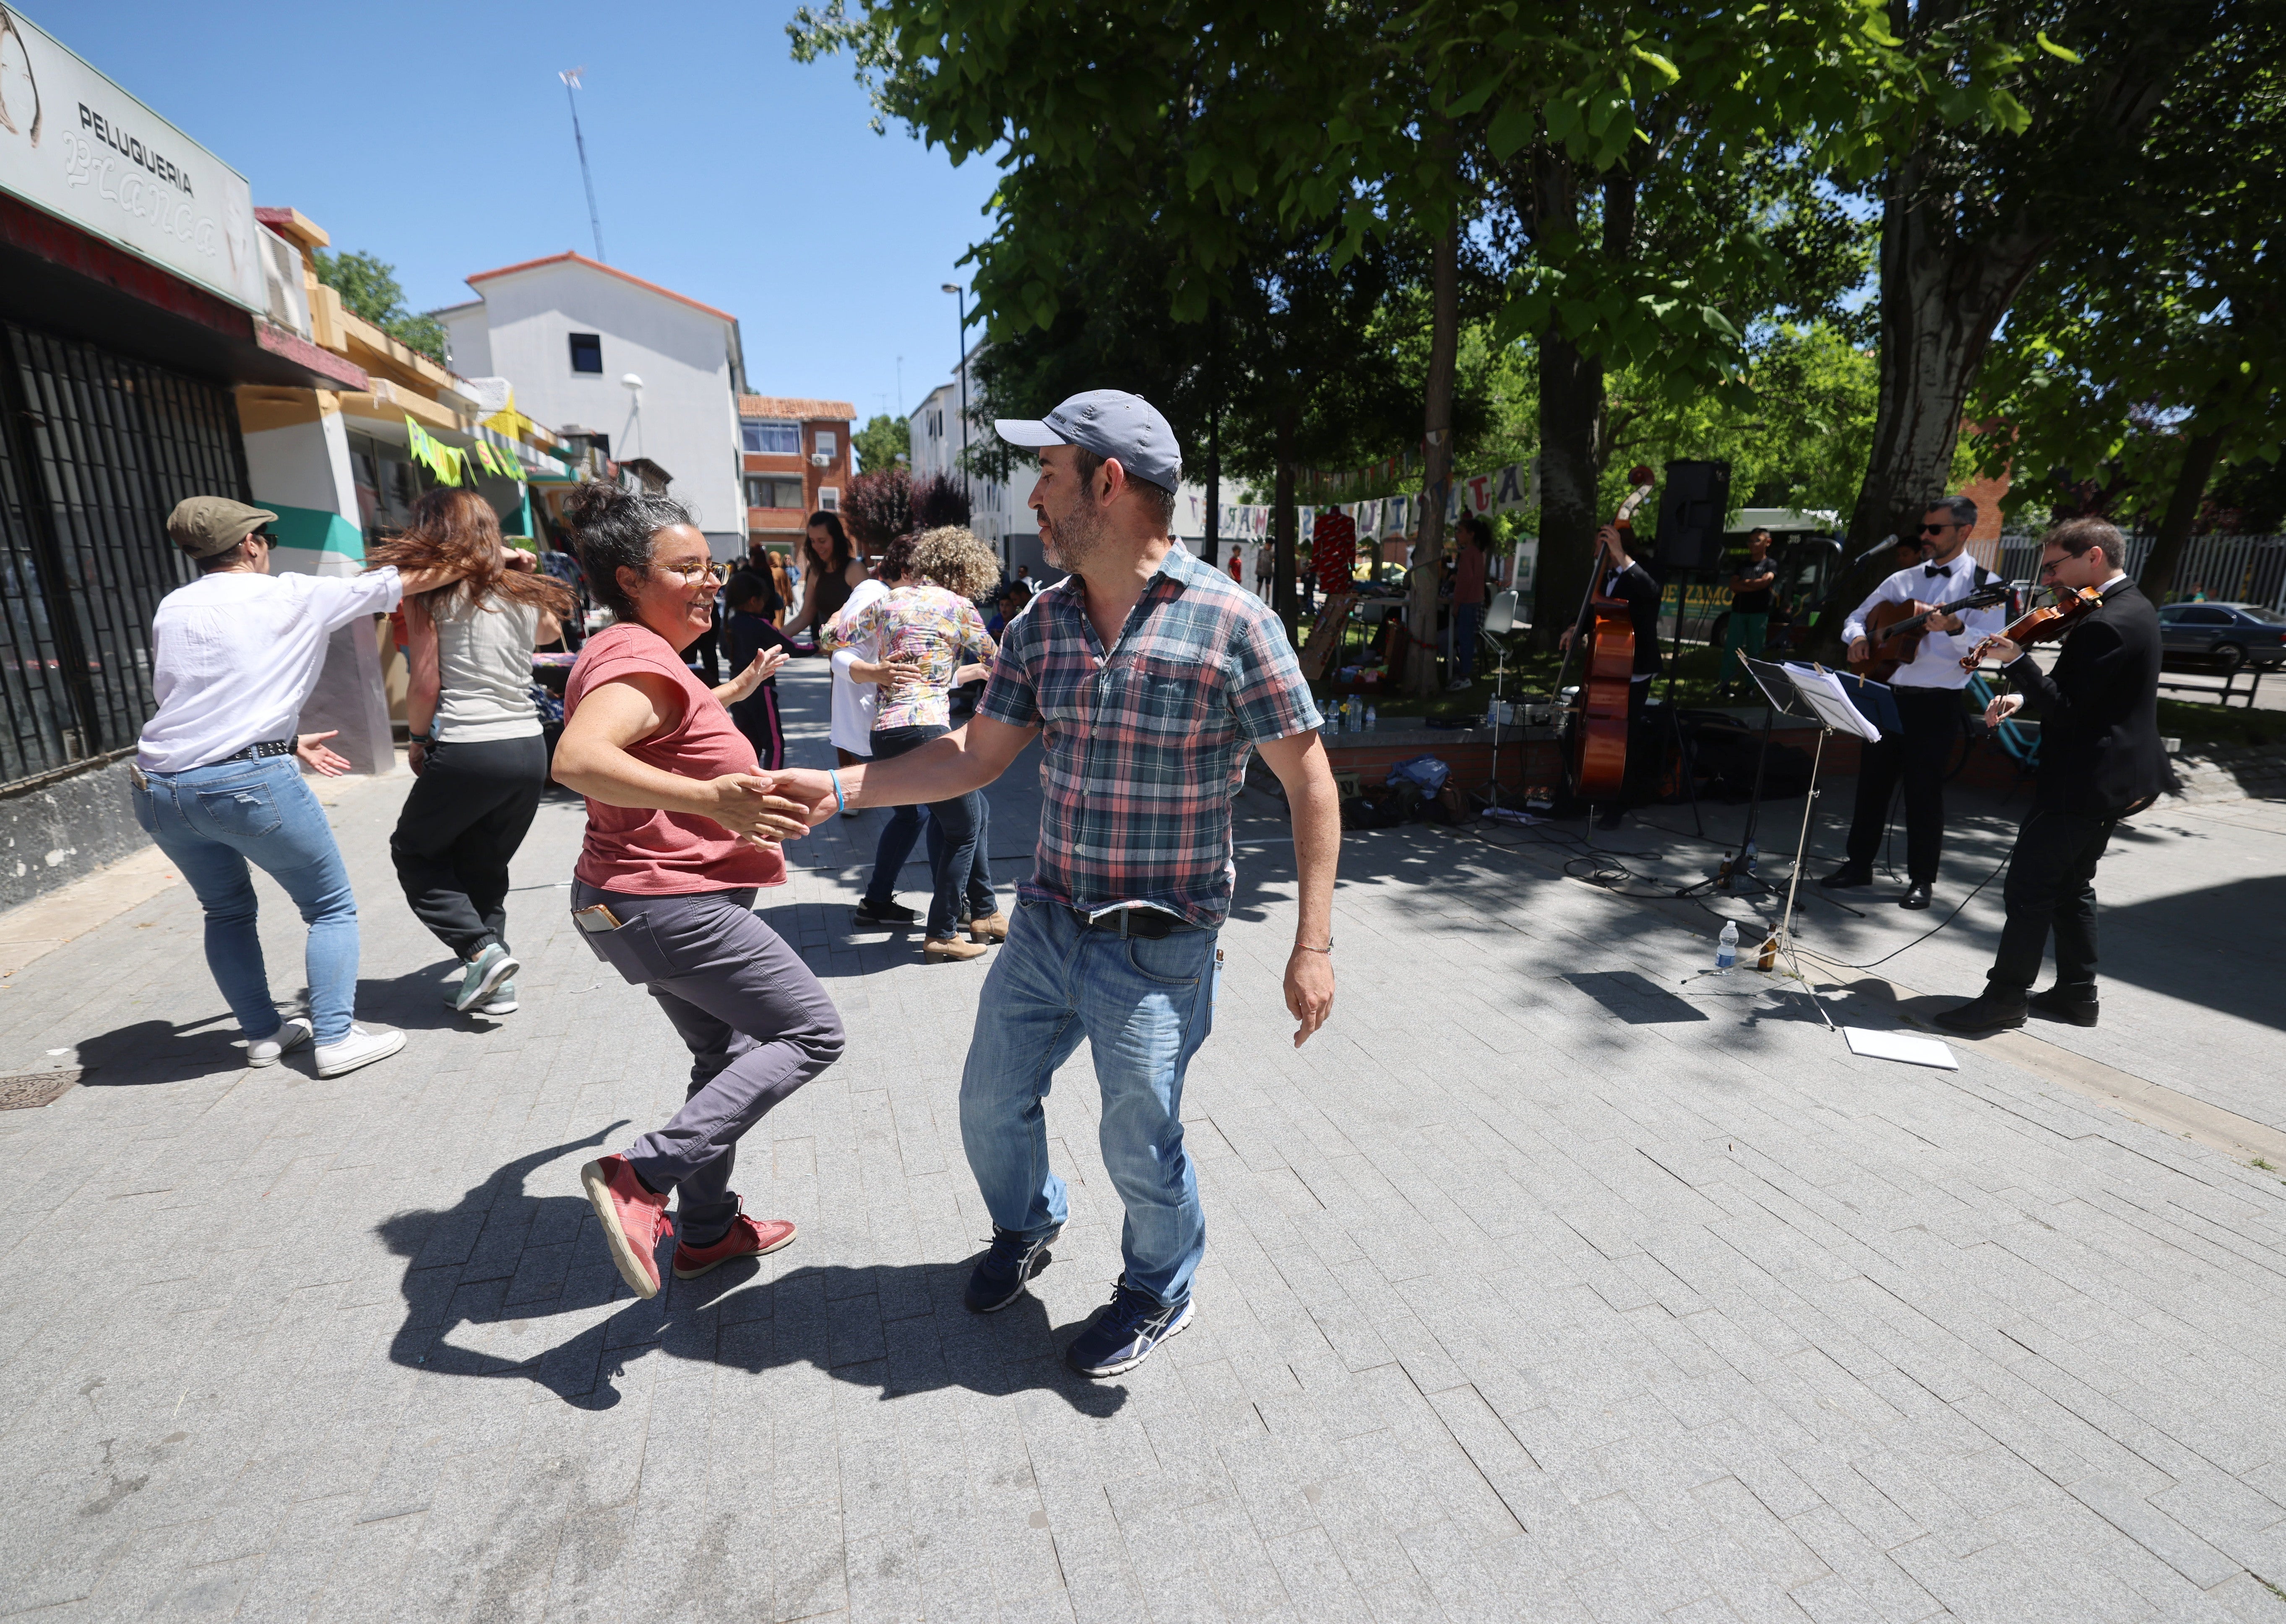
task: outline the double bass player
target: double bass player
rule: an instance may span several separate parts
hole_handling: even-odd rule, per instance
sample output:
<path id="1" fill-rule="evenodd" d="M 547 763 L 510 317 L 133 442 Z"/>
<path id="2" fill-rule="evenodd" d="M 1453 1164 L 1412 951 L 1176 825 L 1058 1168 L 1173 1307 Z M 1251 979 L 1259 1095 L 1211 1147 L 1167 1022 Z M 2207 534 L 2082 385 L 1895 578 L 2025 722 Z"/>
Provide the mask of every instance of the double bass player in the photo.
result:
<path id="1" fill-rule="evenodd" d="M 1627 533 L 1619 524 L 1605 524 L 1596 532 L 1599 595 L 1625 603 L 1634 633 L 1634 650 L 1627 706 L 1628 747 L 1626 801 L 1631 805 L 1646 798 L 1640 793 L 1644 753 L 1634 750 L 1636 729 L 1654 679 L 1662 669 L 1658 624 L 1662 588 L 1640 563 L 1628 555 Z M 1558 649 L 1568 652 L 1576 636 L 1588 634 L 1596 615 L 1593 593 L 1575 625 L 1560 633 Z M 1598 820 L 1599 828 L 1618 828 L 1623 806 L 1615 802 L 1605 805 Z"/>

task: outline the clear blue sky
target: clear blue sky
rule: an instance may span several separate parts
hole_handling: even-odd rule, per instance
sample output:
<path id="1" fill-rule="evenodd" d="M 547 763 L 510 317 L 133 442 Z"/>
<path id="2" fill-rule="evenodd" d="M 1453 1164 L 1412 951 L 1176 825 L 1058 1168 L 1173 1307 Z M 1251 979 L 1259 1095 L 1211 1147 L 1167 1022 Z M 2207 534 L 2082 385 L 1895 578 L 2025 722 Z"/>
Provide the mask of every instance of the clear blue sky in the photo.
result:
<path id="1" fill-rule="evenodd" d="M 28 17 L 248 177 L 257 206 L 295 206 L 330 233 L 335 248 L 367 250 L 395 264 L 412 305 L 428 309 L 469 298 L 465 274 L 568 249 L 594 253 L 560 68 L 587 67 L 580 106 L 609 263 L 739 316 L 751 385 L 763 393 L 850 399 L 863 419 L 895 403 L 901 354 L 904 407 L 950 376 L 958 354 L 955 301 L 940 285 L 967 279 L 955 263 L 987 229 L 981 214 L 997 172 L 978 160 L 957 169 L 896 129 L 877 137 L 846 57 L 804 67 L 790 60 L 784 28 L 792 6 L 691 0 L 642 8 L 620 4 L 331 6 L 256 0 L 196 7 L 136 0 L 33 0 Z"/>

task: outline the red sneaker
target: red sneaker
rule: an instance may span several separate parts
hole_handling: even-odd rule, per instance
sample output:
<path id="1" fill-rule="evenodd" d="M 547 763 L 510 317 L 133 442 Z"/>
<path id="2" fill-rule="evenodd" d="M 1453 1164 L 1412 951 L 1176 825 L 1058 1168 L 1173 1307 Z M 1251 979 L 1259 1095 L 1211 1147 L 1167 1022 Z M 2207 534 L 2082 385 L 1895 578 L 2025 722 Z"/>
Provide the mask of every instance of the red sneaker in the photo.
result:
<path id="1" fill-rule="evenodd" d="M 642 1186 L 625 1156 L 615 1155 L 585 1163 L 579 1177 L 594 1207 L 619 1273 L 640 1298 L 655 1297 L 662 1286 L 654 1252 L 661 1238 L 673 1233 L 666 1195 L 654 1194 Z"/>
<path id="2" fill-rule="evenodd" d="M 769 1254 L 787 1245 L 795 1238 L 796 1226 L 792 1220 L 758 1220 L 741 1213 L 734 1221 L 730 1229 L 721 1241 L 699 1249 L 679 1243 L 672 1258 L 674 1277 L 685 1280 L 696 1278 L 735 1258 Z"/>

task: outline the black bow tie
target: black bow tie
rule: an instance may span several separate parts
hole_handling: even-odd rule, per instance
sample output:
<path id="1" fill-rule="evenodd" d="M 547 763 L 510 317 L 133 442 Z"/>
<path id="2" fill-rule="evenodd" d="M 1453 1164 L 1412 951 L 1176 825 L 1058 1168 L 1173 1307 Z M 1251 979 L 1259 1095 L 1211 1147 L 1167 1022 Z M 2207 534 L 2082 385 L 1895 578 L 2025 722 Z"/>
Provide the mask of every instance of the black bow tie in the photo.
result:
<path id="1" fill-rule="evenodd" d="M 1925 576 L 1932 579 L 1950 576 L 1951 571 L 1949 566 L 1943 566 L 1924 564 Z"/>

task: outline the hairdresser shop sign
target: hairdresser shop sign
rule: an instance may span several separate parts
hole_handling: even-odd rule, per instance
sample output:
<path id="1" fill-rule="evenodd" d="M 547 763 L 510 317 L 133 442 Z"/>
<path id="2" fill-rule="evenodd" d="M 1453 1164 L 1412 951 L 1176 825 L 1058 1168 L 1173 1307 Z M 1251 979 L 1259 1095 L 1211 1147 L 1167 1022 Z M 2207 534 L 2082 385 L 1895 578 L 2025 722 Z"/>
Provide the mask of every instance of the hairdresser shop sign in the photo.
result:
<path id="1" fill-rule="evenodd" d="M 6 4 L 0 3 L 0 189 L 251 310 L 266 308 L 248 183 Z"/>

